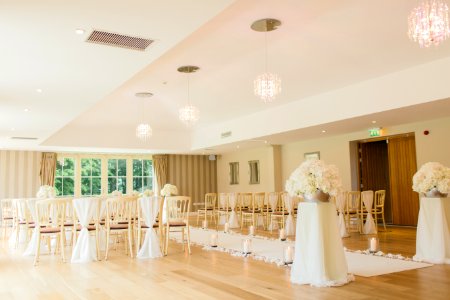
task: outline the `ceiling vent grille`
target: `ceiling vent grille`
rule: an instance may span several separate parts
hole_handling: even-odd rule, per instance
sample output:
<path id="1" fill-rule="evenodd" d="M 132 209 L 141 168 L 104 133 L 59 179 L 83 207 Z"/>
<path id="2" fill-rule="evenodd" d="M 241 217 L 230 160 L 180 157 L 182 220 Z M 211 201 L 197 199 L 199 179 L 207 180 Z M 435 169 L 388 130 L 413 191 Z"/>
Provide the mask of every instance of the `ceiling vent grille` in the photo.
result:
<path id="1" fill-rule="evenodd" d="M 36 140 L 39 138 L 33 137 L 11 137 L 11 139 L 20 140 Z"/>
<path id="2" fill-rule="evenodd" d="M 154 40 L 130 36 L 114 33 L 104 31 L 94 30 L 90 35 L 86 41 L 87 42 L 118 47 L 124 48 L 141 51 L 145 51 L 148 46 L 154 42 Z"/>
<path id="3" fill-rule="evenodd" d="M 226 138 L 231 136 L 232 134 L 232 132 L 230 131 L 225 132 L 221 133 L 221 138 Z"/>

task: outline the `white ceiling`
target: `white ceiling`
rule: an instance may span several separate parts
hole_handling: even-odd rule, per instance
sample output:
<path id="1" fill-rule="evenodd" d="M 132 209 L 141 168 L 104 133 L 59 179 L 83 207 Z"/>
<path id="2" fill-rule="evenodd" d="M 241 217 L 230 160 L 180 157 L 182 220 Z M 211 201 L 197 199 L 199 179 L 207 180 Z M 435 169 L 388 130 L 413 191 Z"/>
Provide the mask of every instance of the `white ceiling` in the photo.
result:
<path id="1" fill-rule="evenodd" d="M 45 149 L 63 151 L 178 152 L 202 151 L 192 147 L 191 133 L 208 127 L 305 99 L 437 60 L 450 57 L 450 41 L 436 48 L 422 49 L 406 37 L 406 18 L 416 2 L 405 0 L 392 1 L 346 0 L 342 1 L 270 0 L 211 0 L 129 1 L 118 4 L 111 1 L 30 1 L 3 1 L 0 5 L 0 32 L 3 38 L 0 53 L 0 146 L 7 148 Z M 267 17 L 280 19 L 283 24 L 279 29 L 267 34 L 269 70 L 282 77 L 282 93 L 272 104 L 263 104 L 253 94 L 253 79 L 264 69 L 264 35 L 249 28 L 253 21 Z M 93 28 L 155 39 L 155 43 L 146 52 L 141 52 L 91 44 L 83 42 Z M 178 119 L 178 109 L 187 103 L 187 76 L 176 71 L 181 65 L 197 65 L 201 69 L 190 77 L 191 100 L 201 111 L 200 121 L 195 128 L 186 128 Z M 135 127 L 142 119 L 143 101 L 133 95 L 144 90 L 155 94 L 145 102 L 145 118 L 152 126 L 154 135 L 147 144 L 134 138 Z M 426 117 L 421 114 L 411 114 L 411 108 L 395 110 L 395 123 L 406 120 L 413 123 Z M 285 134 L 267 135 L 275 142 L 288 142 L 311 135 Z M 360 130 L 360 124 L 353 119 L 341 121 L 343 131 Z M 442 105 L 430 104 L 428 109 L 438 111 L 446 116 L 450 115 L 450 105 L 448 101 Z M 10 136 L 38 137 L 36 141 L 13 141 Z M 74 33 L 75 28 L 84 28 L 87 32 L 82 37 Z M 226 145 L 215 147 L 217 152 L 225 151 Z M 386 111 L 386 119 L 393 114 Z"/>

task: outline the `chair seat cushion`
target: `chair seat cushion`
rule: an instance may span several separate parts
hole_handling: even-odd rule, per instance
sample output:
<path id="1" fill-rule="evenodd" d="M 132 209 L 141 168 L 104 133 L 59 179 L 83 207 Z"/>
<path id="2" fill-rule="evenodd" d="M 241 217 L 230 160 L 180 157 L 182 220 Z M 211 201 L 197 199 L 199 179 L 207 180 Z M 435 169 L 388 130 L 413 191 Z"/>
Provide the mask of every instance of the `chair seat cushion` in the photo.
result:
<path id="1" fill-rule="evenodd" d="M 177 227 L 186 226 L 186 222 L 182 221 L 169 221 L 169 226 L 173 227 Z"/>
<path id="2" fill-rule="evenodd" d="M 141 228 L 146 229 L 150 228 L 146 225 L 145 224 L 141 224 Z M 153 223 L 153 228 L 158 228 L 159 226 L 158 222 L 157 224 L 156 222 L 154 225 Z"/>
<path id="3" fill-rule="evenodd" d="M 273 215 L 289 215 L 289 212 L 285 211 L 285 212 L 280 211 L 276 211 L 271 214 Z"/>
<path id="4" fill-rule="evenodd" d="M 110 228 L 111 230 L 115 230 L 128 229 L 128 223 L 124 224 L 110 224 Z"/>
<path id="5" fill-rule="evenodd" d="M 89 225 L 86 227 L 88 230 L 89 231 L 94 231 L 96 230 L 96 226 L 94 225 Z M 82 228 L 81 225 L 77 225 L 77 226 L 76 230 L 79 231 L 81 231 Z"/>
<path id="6" fill-rule="evenodd" d="M 45 234 L 48 233 L 57 233 L 61 232 L 61 228 L 57 227 L 44 227 L 40 229 L 40 232 Z"/>
<path id="7" fill-rule="evenodd" d="M 249 210 L 243 210 L 242 213 L 258 213 L 262 212 L 258 209 L 253 210 L 255 211 Z"/>

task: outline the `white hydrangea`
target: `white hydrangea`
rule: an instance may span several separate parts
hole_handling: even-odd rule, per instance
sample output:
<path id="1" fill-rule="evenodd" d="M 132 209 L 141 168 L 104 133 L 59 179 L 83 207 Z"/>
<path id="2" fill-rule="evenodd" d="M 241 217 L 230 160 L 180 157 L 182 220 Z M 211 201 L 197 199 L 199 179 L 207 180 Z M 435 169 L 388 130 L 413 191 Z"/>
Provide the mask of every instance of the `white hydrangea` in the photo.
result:
<path id="1" fill-rule="evenodd" d="M 36 195 L 37 198 L 43 198 L 41 199 L 48 198 L 52 198 L 56 197 L 57 193 L 57 189 L 55 187 L 47 185 L 43 185 L 42 187 L 41 185 Z"/>
<path id="2" fill-rule="evenodd" d="M 333 165 L 327 165 L 324 161 L 316 159 L 307 159 L 290 175 L 290 178 L 286 181 L 285 190 L 292 196 L 297 196 L 302 195 L 308 197 L 310 197 L 319 190 L 332 196 L 336 196 L 341 189 L 342 186 L 337 167 Z"/>
<path id="3" fill-rule="evenodd" d="M 174 185 L 169 184 L 165 184 L 163 188 L 162 190 L 161 188 L 161 195 L 164 196 L 169 196 L 176 195 L 178 194 L 178 190 L 176 186 Z"/>
<path id="4" fill-rule="evenodd" d="M 426 193 L 432 189 L 435 188 L 441 193 L 445 194 L 450 192 L 450 169 L 441 164 L 437 162 L 428 162 L 421 166 L 421 167 L 416 173 L 413 177 L 413 190 L 419 193 Z"/>

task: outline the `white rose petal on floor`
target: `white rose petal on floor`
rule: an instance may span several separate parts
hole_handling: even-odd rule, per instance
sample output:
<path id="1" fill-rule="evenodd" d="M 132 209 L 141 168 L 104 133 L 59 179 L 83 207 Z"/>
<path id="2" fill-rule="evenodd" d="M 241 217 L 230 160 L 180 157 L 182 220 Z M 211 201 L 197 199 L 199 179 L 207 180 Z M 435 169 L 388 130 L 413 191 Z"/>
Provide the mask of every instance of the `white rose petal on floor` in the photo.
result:
<path id="1" fill-rule="evenodd" d="M 234 233 L 226 233 L 219 231 L 190 227 L 191 238 L 191 243 L 197 245 L 204 246 L 204 250 L 208 250 L 226 252 L 236 256 L 250 257 L 254 259 L 261 260 L 279 265 L 284 265 L 283 258 L 284 250 L 286 246 L 294 246 L 294 241 L 281 241 L 259 236 L 251 236 Z M 389 254 L 382 256 L 347 251 L 345 252 L 348 265 L 348 272 L 358 276 L 367 277 L 375 276 L 404 271 L 432 266 L 432 264 L 416 262 L 408 259 L 399 259 L 398 256 Z M 242 240 L 248 238 L 252 239 L 252 252 L 249 254 L 242 253 Z M 210 247 L 211 236 L 214 232 L 218 234 L 218 247 Z M 181 242 L 181 234 L 175 234 L 170 237 L 179 242 Z"/>

